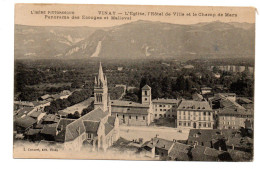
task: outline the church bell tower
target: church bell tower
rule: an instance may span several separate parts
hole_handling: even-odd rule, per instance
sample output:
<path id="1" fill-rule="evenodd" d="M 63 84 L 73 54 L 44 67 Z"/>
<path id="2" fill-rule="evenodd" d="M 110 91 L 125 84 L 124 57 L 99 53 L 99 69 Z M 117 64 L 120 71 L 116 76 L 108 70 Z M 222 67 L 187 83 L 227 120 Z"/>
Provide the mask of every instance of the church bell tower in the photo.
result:
<path id="1" fill-rule="evenodd" d="M 104 76 L 101 63 L 100 61 L 99 72 L 97 77 L 95 77 L 94 92 L 95 101 L 94 102 L 94 109 L 98 108 L 99 107 L 103 109 L 103 111 L 107 111 L 108 105 L 107 97 L 108 99 L 108 93 L 107 80 L 106 76 Z"/>

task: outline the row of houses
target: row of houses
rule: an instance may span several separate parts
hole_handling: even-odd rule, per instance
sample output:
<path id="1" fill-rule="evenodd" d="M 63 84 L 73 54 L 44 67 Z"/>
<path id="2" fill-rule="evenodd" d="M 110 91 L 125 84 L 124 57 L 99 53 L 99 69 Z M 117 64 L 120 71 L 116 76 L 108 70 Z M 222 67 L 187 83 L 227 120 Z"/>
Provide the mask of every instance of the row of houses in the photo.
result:
<path id="1" fill-rule="evenodd" d="M 156 137 L 152 138 L 151 140 L 146 142 L 142 145 L 138 151 L 141 155 L 142 154 L 147 157 L 154 159 L 163 160 L 186 161 L 251 161 L 252 159 L 253 139 L 247 136 L 242 136 L 241 131 L 237 130 L 220 130 L 216 129 L 208 130 L 195 129 L 191 129 L 189 135 L 188 139 L 183 141 L 172 140 L 168 140 Z"/>
<path id="2" fill-rule="evenodd" d="M 248 66 L 241 66 L 229 65 L 225 65 L 223 66 L 210 66 L 210 70 L 213 70 L 214 67 L 216 67 L 222 71 L 233 72 L 241 72 L 248 71 L 248 72 L 253 74 L 254 72 L 254 67 Z"/>

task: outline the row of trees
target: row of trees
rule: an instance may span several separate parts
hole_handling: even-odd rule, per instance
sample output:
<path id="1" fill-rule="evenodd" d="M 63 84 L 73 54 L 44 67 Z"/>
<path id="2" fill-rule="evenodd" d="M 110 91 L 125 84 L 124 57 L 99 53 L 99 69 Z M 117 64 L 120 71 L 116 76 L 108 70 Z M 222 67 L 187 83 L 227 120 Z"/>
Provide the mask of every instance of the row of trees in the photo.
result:
<path id="1" fill-rule="evenodd" d="M 73 92 L 68 98 L 64 99 L 59 99 L 55 100 L 50 103 L 50 106 L 46 106 L 44 110 L 45 111 L 48 113 L 53 114 L 59 113 L 57 112 L 60 110 L 62 110 L 66 108 L 74 105 L 83 101 L 87 99 L 92 95 L 92 91 L 91 90 L 81 89 L 83 90 Z"/>

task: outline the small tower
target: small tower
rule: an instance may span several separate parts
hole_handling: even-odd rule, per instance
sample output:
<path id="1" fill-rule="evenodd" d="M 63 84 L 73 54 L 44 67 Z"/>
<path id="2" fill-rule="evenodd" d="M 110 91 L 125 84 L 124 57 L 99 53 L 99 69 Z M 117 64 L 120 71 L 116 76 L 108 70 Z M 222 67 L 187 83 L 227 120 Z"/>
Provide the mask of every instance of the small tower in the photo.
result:
<path id="1" fill-rule="evenodd" d="M 151 98 L 151 87 L 147 85 L 145 85 L 142 89 L 142 104 L 146 104 L 150 105 L 152 103 Z"/>
<path id="2" fill-rule="evenodd" d="M 108 101 L 107 100 L 108 96 L 107 79 L 104 75 L 103 72 L 101 62 L 100 63 L 98 77 L 96 78 L 95 76 L 94 93 L 95 100 L 94 103 L 94 109 L 98 108 L 99 107 L 103 109 L 103 111 L 107 111 L 108 106 L 107 105 Z"/>

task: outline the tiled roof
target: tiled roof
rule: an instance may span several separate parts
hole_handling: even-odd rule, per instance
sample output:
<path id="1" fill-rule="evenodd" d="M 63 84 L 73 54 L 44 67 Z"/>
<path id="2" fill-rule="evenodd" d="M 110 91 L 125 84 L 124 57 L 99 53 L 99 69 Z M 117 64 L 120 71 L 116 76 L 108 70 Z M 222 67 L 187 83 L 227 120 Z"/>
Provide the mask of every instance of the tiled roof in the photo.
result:
<path id="1" fill-rule="evenodd" d="M 104 124 L 105 128 L 105 135 L 109 134 L 114 128 L 114 126 L 110 125 L 112 124 L 106 123 Z"/>
<path id="2" fill-rule="evenodd" d="M 219 159 L 219 155 L 223 153 L 224 152 L 218 151 L 218 150 L 203 146 L 196 146 L 196 147 L 191 149 L 192 159 L 194 161 L 218 161 Z"/>
<path id="3" fill-rule="evenodd" d="M 100 107 L 98 108 L 93 110 L 87 114 L 81 117 L 82 120 L 95 121 L 99 121 L 106 117 L 107 115 L 108 117 L 108 112 L 104 112 Z"/>
<path id="4" fill-rule="evenodd" d="M 112 107 L 116 106 L 121 107 L 149 107 L 149 105 L 139 103 L 130 101 L 116 100 L 111 100 L 111 105 Z"/>
<path id="5" fill-rule="evenodd" d="M 33 107 L 33 103 L 32 102 L 22 101 L 14 101 L 14 104 L 25 106 Z"/>
<path id="6" fill-rule="evenodd" d="M 31 107 L 26 107 L 19 109 L 16 114 L 18 114 L 14 117 L 16 118 L 19 118 L 25 114 L 25 115 L 32 111 L 34 109 Z"/>
<path id="7" fill-rule="evenodd" d="M 59 121 L 59 117 L 53 114 L 49 114 L 45 116 L 44 115 L 43 121 L 52 122 L 58 122 Z"/>
<path id="8" fill-rule="evenodd" d="M 44 112 L 42 111 L 35 111 L 33 112 L 28 116 L 36 118 L 42 113 Z"/>
<path id="9" fill-rule="evenodd" d="M 41 134 L 43 134 L 55 136 L 56 135 L 56 131 L 57 123 L 53 123 L 55 124 L 50 124 L 44 125 L 43 129 L 41 130 Z"/>
<path id="10" fill-rule="evenodd" d="M 241 151 L 236 150 L 228 149 L 228 153 L 229 153 L 233 161 L 251 161 L 252 159 L 252 154 L 251 154 L 247 152 Z"/>
<path id="11" fill-rule="evenodd" d="M 179 106 L 178 105 L 178 109 L 185 110 L 206 110 L 210 111 L 212 110 L 208 102 L 206 101 L 202 101 L 186 100 L 182 100 Z"/>
<path id="12" fill-rule="evenodd" d="M 65 141 L 72 141 L 76 139 L 78 137 L 85 132 L 85 127 L 83 123 L 82 119 L 78 119 L 68 125 L 67 126 L 66 128 Z"/>
<path id="13" fill-rule="evenodd" d="M 31 117 L 27 116 L 23 117 L 25 118 L 19 118 L 15 120 L 15 124 L 18 126 L 25 128 L 25 129 L 31 126 L 37 122 L 36 120 Z"/>
<path id="14" fill-rule="evenodd" d="M 234 101 L 233 101 L 229 99 L 223 99 L 220 101 L 221 107 L 226 108 L 240 109 L 244 110 L 245 108 L 240 105 Z"/>
<path id="15" fill-rule="evenodd" d="M 151 101 L 154 103 L 164 103 L 177 104 L 181 101 L 176 99 L 170 99 L 158 98 Z"/>
<path id="16" fill-rule="evenodd" d="M 114 126 L 116 117 L 114 116 L 109 116 L 107 122 L 112 125 Z"/>
<path id="17" fill-rule="evenodd" d="M 190 149 L 191 149 L 189 145 L 184 144 L 176 142 L 175 142 L 172 149 L 169 154 L 169 158 L 170 156 L 172 160 L 176 160 L 174 159 L 184 161 L 189 161 L 189 157 L 188 154 Z"/>
<path id="18" fill-rule="evenodd" d="M 67 125 L 75 121 L 75 119 L 71 119 L 64 118 L 60 119 L 60 121 L 58 123 L 57 130 L 63 130 L 64 129 L 65 130 Z"/>
<path id="19" fill-rule="evenodd" d="M 40 133 L 41 129 L 30 129 L 24 134 L 29 135 L 35 135 L 39 133 Z"/>
<path id="20" fill-rule="evenodd" d="M 206 130 L 200 129 L 191 129 L 189 133 L 188 140 L 188 142 L 192 141 L 193 142 L 195 141 L 200 142 L 204 142 L 205 145 L 207 141 L 208 142 L 209 142 L 213 140 L 213 139 L 217 140 L 222 138 L 224 139 L 226 139 L 230 136 L 240 136 L 239 131 L 235 129 L 221 129 L 223 130 L 215 129 Z"/>
<path id="21" fill-rule="evenodd" d="M 225 109 L 221 109 L 218 113 L 218 115 L 253 115 L 253 111 L 249 110 L 234 108 L 223 108 Z"/>
<path id="22" fill-rule="evenodd" d="M 133 114 L 142 114 L 146 115 L 150 112 L 147 111 L 150 109 L 146 108 L 142 108 L 128 107 L 129 108 L 125 107 L 112 107 L 112 110 L 110 110 L 114 113 L 118 113 Z"/>
<path id="23" fill-rule="evenodd" d="M 152 140 L 146 143 L 145 146 L 147 146 L 151 148 L 155 147 L 157 148 L 166 149 L 164 150 L 169 150 L 174 143 L 175 142 L 167 140 L 160 138 L 155 138 L 157 137 L 153 138 L 152 139 Z"/>
<path id="24" fill-rule="evenodd" d="M 99 126 L 100 122 L 90 121 L 83 121 L 85 128 L 85 130 L 88 134 L 88 132 L 93 133 L 97 133 Z"/>

